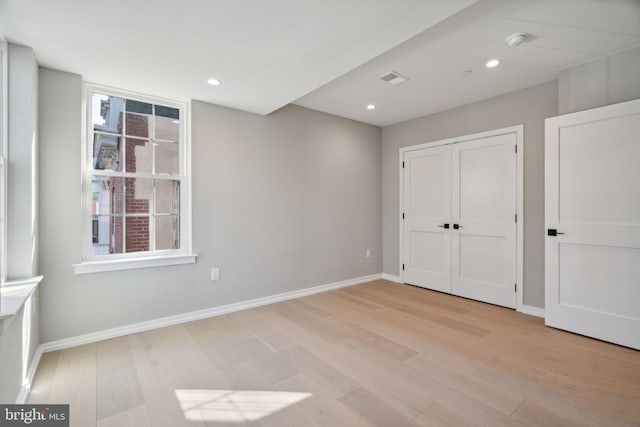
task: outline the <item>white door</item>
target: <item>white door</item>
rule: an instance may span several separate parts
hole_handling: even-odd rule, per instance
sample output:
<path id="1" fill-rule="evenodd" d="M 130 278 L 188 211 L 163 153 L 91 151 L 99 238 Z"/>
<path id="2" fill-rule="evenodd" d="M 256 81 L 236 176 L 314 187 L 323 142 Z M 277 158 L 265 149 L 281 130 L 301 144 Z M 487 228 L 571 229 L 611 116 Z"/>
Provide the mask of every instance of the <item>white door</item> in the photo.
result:
<path id="1" fill-rule="evenodd" d="M 431 148 L 406 152 L 403 157 L 403 200 L 404 204 L 403 239 L 403 276 L 404 282 L 432 289 L 447 292 L 451 291 L 450 270 L 451 244 L 449 230 L 444 228 L 444 224 L 449 222 L 451 205 L 450 149 L 447 145 Z"/>
<path id="2" fill-rule="evenodd" d="M 640 350 L 640 100 L 623 103 L 553 118 L 546 120 L 545 152 L 546 162 L 546 223 L 547 231 L 545 255 L 545 321 L 547 325 L 635 348 Z"/>
<path id="3" fill-rule="evenodd" d="M 452 293 L 462 296 L 511 308 L 516 306 L 516 190 L 516 133 L 510 133 L 459 143 L 452 145 L 452 186 L 453 190 L 452 211 Z"/>

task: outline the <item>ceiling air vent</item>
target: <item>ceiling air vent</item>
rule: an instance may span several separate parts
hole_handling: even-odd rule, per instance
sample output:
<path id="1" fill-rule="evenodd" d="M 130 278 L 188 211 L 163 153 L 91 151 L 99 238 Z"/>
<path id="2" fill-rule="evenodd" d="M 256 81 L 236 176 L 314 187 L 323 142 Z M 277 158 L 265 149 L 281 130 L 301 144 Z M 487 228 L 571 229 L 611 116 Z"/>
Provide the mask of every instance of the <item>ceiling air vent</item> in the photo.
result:
<path id="1" fill-rule="evenodd" d="M 385 74 L 380 77 L 380 79 L 392 85 L 397 85 L 405 82 L 410 79 L 406 77 L 405 77 L 394 71 Z"/>

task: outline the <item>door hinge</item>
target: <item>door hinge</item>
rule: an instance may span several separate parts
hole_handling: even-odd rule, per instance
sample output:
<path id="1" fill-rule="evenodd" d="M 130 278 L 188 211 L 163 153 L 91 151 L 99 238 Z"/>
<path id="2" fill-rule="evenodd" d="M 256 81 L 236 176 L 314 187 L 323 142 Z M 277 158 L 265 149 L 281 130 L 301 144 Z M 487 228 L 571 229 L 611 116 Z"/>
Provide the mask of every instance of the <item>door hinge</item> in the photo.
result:
<path id="1" fill-rule="evenodd" d="M 405 214 L 403 211 L 402 216 L 403 221 L 405 218 Z"/>
<path id="2" fill-rule="evenodd" d="M 516 224 L 518 222 L 517 215 L 517 214 L 514 215 L 515 219 Z"/>
<path id="3" fill-rule="evenodd" d="M 517 283 L 515 283 L 514 286 L 514 292 L 517 292 Z"/>
<path id="4" fill-rule="evenodd" d="M 403 160 L 402 164 L 402 168 L 405 168 L 405 163 Z"/>
<path id="5" fill-rule="evenodd" d="M 405 266 L 403 263 L 402 265 L 402 269 L 404 272 L 405 268 Z"/>
<path id="6" fill-rule="evenodd" d="M 519 152 L 518 151 L 518 146 L 517 145 L 513 146 L 515 147 L 515 153 Z"/>

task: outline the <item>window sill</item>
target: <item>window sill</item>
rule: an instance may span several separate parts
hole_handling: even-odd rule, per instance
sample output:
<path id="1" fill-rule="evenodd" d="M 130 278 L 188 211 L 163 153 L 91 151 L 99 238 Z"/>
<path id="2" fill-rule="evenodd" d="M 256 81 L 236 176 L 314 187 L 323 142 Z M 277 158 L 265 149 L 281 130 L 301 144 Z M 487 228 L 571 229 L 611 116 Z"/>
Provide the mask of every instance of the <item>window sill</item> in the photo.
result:
<path id="1" fill-rule="evenodd" d="M 143 268 L 167 266 L 185 264 L 191 264 L 196 262 L 197 254 L 191 254 L 168 255 L 133 258 L 101 261 L 88 261 L 73 265 L 75 274 L 86 274 L 102 272 L 126 270 Z"/>
<path id="2" fill-rule="evenodd" d="M 37 276 L 32 278 L 22 280 L 10 281 L 3 283 L 0 292 L 0 336 L 4 333 L 15 316 L 24 306 L 26 302 L 33 293 L 43 278 L 43 276 Z"/>

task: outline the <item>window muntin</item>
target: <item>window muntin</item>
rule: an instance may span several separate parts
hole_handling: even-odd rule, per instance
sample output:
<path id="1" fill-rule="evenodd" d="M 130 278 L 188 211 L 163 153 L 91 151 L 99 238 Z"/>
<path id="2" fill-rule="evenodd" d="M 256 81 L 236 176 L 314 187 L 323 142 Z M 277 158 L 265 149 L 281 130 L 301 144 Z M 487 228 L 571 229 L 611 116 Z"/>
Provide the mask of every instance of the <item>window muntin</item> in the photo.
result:
<path id="1" fill-rule="evenodd" d="M 87 96 L 88 112 L 88 161 L 85 185 L 89 188 L 90 213 L 84 235 L 85 245 L 85 260 L 92 261 L 125 258 L 147 255 L 182 253 L 190 250 L 186 233 L 186 193 L 187 179 L 185 155 L 187 151 L 184 125 L 186 109 L 183 105 L 159 100 L 147 99 L 88 86 Z"/>

